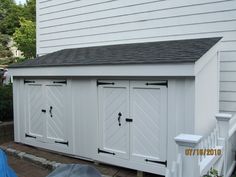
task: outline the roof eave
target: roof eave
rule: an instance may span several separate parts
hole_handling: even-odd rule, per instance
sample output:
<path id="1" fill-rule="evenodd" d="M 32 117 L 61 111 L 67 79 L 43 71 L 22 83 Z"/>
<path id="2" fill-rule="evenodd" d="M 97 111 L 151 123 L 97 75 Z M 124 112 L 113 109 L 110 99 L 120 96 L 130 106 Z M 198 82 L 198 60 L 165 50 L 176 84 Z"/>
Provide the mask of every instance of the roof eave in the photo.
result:
<path id="1" fill-rule="evenodd" d="M 38 67 L 16 68 L 9 68 L 9 74 L 15 77 L 38 76 L 36 77 L 59 76 L 88 76 L 96 77 L 99 76 L 130 76 L 134 77 L 139 76 L 169 76 L 173 77 L 180 76 L 194 76 L 194 63 L 182 63 L 176 64 L 151 64 L 139 65 L 135 64 L 123 65 L 98 65 L 80 66 L 76 66 L 44 67 Z"/>

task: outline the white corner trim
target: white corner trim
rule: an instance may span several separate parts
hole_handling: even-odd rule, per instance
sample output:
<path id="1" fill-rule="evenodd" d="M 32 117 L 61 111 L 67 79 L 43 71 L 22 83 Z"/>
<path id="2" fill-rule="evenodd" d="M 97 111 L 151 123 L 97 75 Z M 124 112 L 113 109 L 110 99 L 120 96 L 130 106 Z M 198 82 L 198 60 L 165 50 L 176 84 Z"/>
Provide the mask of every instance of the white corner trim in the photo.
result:
<path id="1" fill-rule="evenodd" d="M 195 63 L 194 74 L 196 75 L 209 63 L 212 59 L 216 59 L 217 54 L 219 49 L 219 45 L 221 40 L 219 41 L 208 51 L 198 60 Z"/>

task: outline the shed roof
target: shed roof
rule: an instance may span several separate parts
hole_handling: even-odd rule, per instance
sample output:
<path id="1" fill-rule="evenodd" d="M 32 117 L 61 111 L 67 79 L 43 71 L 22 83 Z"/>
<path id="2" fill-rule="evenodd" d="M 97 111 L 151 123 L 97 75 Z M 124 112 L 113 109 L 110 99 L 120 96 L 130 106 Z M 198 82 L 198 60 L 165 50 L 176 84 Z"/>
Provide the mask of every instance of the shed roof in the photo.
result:
<path id="1" fill-rule="evenodd" d="M 171 63 L 191 63 L 196 61 L 202 57 L 206 52 L 218 42 L 221 38 L 217 37 L 215 38 L 187 39 L 187 40 L 164 41 L 158 42 L 140 43 L 103 46 L 80 48 L 66 49 L 47 54 L 39 57 L 35 59 L 24 61 L 26 62 L 10 65 L 10 68 L 31 67 L 58 66 L 93 65 L 128 64 L 148 64 Z"/>

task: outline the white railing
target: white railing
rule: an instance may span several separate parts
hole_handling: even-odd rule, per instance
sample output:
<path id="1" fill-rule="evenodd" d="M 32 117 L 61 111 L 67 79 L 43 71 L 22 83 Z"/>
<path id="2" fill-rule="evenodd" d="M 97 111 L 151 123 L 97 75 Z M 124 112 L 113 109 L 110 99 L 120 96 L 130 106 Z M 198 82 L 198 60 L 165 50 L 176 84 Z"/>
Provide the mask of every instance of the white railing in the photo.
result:
<path id="1" fill-rule="evenodd" d="M 205 174 L 213 167 L 220 173 L 221 173 L 223 164 L 221 163 L 223 162 L 222 157 L 222 153 L 224 150 L 223 148 L 224 146 L 219 145 L 218 140 L 219 136 L 219 132 L 218 127 L 215 127 L 211 133 L 207 136 L 203 138 L 202 139 L 198 147 L 201 152 L 199 153 L 201 154 L 197 154 L 199 159 L 200 175 L 201 176 L 203 176 Z"/>
<path id="2" fill-rule="evenodd" d="M 216 127 L 212 130 L 210 134 L 204 137 L 197 135 L 181 134 L 174 138 L 178 146 L 179 152 L 177 157 L 177 161 L 173 162 L 170 171 L 167 168 L 166 177 L 200 177 L 205 175 L 212 167 L 217 171 L 219 175 L 223 175 L 225 177 L 230 177 L 236 164 L 235 162 L 236 140 L 236 115 L 232 118 L 231 114 L 217 114 L 216 117 L 217 122 Z"/>

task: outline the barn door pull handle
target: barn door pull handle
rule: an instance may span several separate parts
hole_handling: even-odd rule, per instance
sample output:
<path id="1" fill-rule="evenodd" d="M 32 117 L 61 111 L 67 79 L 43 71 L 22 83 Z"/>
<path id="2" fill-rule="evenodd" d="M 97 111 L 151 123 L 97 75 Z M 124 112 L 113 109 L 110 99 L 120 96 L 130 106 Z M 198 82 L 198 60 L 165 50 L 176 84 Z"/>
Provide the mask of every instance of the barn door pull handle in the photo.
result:
<path id="1" fill-rule="evenodd" d="M 120 127 L 121 125 L 121 119 L 122 113 L 120 111 L 118 114 L 118 121 Z"/>
<path id="2" fill-rule="evenodd" d="M 46 110 L 44 109 L 40 110 L 44 113 L 46 113 Z"/>
<path id="3" fill-rule="evenodd" d="M 50 107 L 50 111 L 49 109 L 50 117 L 53 117 L 52 112 L 53 107 L 51 105 Z"/>

